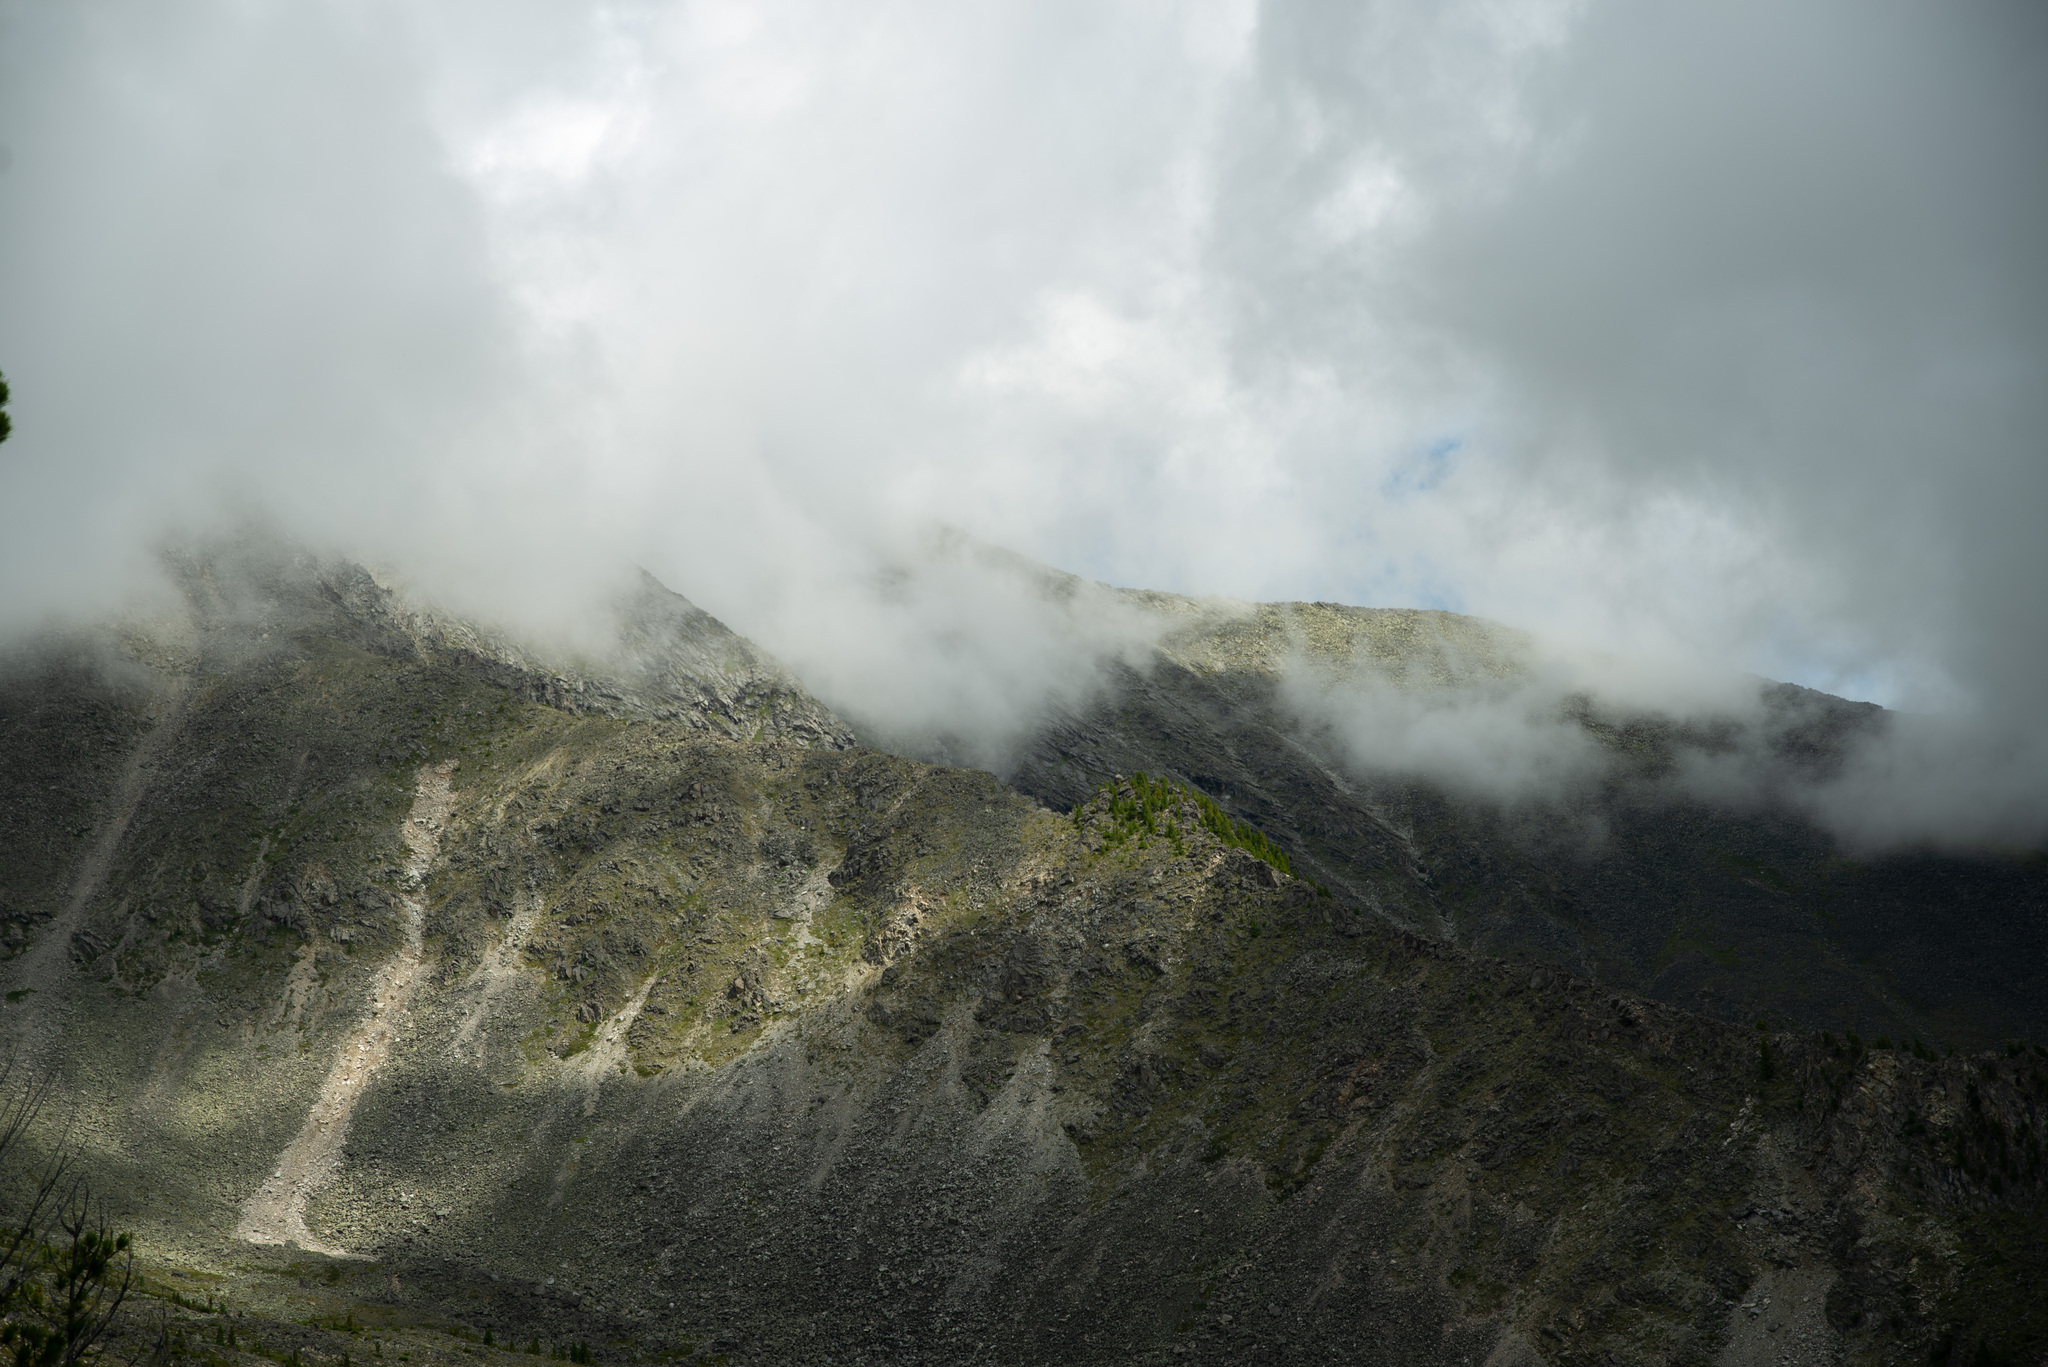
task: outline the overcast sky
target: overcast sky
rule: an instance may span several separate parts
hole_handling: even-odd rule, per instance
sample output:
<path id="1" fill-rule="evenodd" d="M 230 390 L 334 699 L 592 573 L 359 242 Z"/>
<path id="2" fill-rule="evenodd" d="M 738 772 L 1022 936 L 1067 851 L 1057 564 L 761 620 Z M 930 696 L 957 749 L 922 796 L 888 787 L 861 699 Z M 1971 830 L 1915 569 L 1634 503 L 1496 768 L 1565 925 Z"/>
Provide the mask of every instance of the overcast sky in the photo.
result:
<path id="1" fill-rule="evenodd" d="M 0 617 L 10 626 L 102 604 L 163 530 L 259 509 L 324 542 L 410 564 L 423 578 L 542 617 L 571 610 L 598 566 L 628 557 L 815 672 L 846 644 L 845 587 L 932 518 L 1101 580 L 1197 593 L 1448 607 L 1621 652 L 1695 658 L 1906 708 L 1977 718 L 1993 754 L 2048 750 L 2048 9 L 2034 3 L 1164 3 L 647 3 L 0 0 L 0 367 L 13 385 L 16 437 L 0 450 Z"/>

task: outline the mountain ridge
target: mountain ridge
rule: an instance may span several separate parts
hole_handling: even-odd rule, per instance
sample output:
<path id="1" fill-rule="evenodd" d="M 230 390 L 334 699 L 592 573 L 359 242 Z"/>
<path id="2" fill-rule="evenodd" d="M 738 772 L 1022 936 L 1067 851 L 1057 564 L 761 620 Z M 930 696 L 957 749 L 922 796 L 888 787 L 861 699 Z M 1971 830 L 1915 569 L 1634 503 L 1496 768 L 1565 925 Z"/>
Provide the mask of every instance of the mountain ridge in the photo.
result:
<path id="1" fill-rule="evenodd" d="M 1841 776 L 1858 743 L 1881 738 L 1894 719 L 1881 708 L 1761 678 L 1719 689 L 1690 713 L 1622 693 L 1612 701 L 1578 673 L 1551 674 L 1533 637 L 1489 621 L 1436 611 L 1197 599 L 1056 580 L 1061 595 L 1091 592 L 1158 613 L 1167 623 L 1144 652 L 1100 660 L 1101 688 L 1059 704 L 1019 742 L 1004 776 L 1022 791 L 1065 808 L 1114 777 L 1142 771 L 1185 780 L 1277 839 L 1306 874 L 1411 929 L 1492 953 L 1571 964 L 1583 973 L 1732 1020 L 1774 1013 L 1809 1025 L 1977 1044 L 2048 1034 L 2048 995 L 2016 966 L 2048 954 L 2048 858 L 2037 852 L 1855 851 L 1821 826 L 1802 794 Z M 1464 778 L 1485 755 L 1441 760 L 1375 756 L 1342 734 L 1359 718 L 1331 700 L 1363 689 L 1390 721 L 1366 713 L 1382 737 L 1392 724 L 1488 727 L 1508 733 L 1498 749 L 1506 765 L 1575 747 L 1578 767 L 1503 793 Z M 1689 784 L 1688 772 L 1735 766 L 1734 779 Z M 900 745 L 908 753 L 943 760 L 946 750 Z M 1020 577 L 1059 575 L 1024 561 Z M 979 554 L 968 542 L 937 556 Z"/>
<path id="2" fill-rule="evenodd" d="M 108 672 L 89 643 L 9 670 L 0 694 L 6 848 L 41 852 L 6 860 L 6 1035 L 66 1096 L 78 1158 L 151 1254 L 154 1286 L 199 1360 L 257 1367 L 250 1345 L 323 1363 L 377 1354 L 472 1364 L 528 1342 L 614 1361 L 1236 1361 L 1294 1356 L 1365 1362 L 1719 1362 L 1887 1360 L 1902 1352 L 2038 1352 L 2048 1333 L 2023 1289 L 2040 1281 L 2047 1056 L 2035 1049 L 1938 1058 L 1809 1028 L 1720 1021 L 1551 964 L 1519 963 L 1404 929 L 1366 903 L 1223 846 L 1202 823 L 1192 780 L 1147 813 L 1129 785 L 1052 804 L 978 773 L 843 744 L 825 705 L 791 690 L 748 712 L 743 688 L 635 679 L 528 667 L 325 599 L 310 572 L 277 610 L 200 613 L 185 644 Z M 354 1095 L 345 1130 L 301 1191 L 302 1236 L 247 1217 L 339 1081 Z M 411 955 L 419 967 L 374 1069 L 349 1067 L 380 1028 L 379 985 Z M 1227 790 L 1220 799 L 1283 845 L 1296 834 Z M 239 1318 L 169 1299 L 180 1287 L 227 1300 Z M 793 690 L 744 653 L 728 675 Z M 539 678 L 589 684 L 534 696 Z"/>

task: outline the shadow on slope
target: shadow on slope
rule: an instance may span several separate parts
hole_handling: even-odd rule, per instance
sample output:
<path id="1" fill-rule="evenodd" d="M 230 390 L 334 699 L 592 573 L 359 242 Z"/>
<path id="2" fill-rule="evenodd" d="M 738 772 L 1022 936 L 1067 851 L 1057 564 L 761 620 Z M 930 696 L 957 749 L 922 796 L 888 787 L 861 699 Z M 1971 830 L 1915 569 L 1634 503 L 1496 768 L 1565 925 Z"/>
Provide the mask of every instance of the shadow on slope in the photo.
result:
<path id="1" fill-rule="evenodd" d="M 1877 710 L 1782 685 L 1760 687 L 1754 713 L 1689 722 L 1563 694 L 1540 743 L 1572 755 L 1570 770 L 1506 792 L 1427 770 L 1405 756 L 1360 755 L 1335 716 L 1304 693 L 1268 634 L 1262 659 L 1245 650 L 1198 653 L 1167 646 L 1149 669 L 1108 666 L 1109 688 L 1092 704 L 1043 725 L 1010 776 L 1021 791 L 1070 807 L 1119 774 L 1168 774 L 1192 783 L 1281 842 L 1302 872 L 1408 928 L 1492 954 L 1551 962 L 1729 1020 L 1776 1019 L 1978 1047 L 2015 1036 L 2048 1036 L 2048 982 L 2030 968 L 2048 958 L 2048 857 L 2035 853 L 1965 855 L 1918 851 L 1856 856 L 1813 822 L 1799 801 L 1800 783 L 1837 765 L 1848 741 L 1881 722 Z M 1369 615 L 1326 605 L 1297 605 L 1306 613 Z"/>

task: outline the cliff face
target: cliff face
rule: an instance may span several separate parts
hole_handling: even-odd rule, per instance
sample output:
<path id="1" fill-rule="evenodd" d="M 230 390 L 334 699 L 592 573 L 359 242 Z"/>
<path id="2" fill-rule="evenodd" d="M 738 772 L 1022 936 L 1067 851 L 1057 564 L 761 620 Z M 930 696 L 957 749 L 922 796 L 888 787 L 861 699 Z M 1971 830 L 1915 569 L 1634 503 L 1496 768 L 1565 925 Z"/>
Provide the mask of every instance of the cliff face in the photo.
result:
<path id="1" fill-rule="evenodd" d="M 1373 825 L 1411 862 L 1319 890 L 1221 839 L 1190 786 L 1126 786 L 1056 811 L 990 777 L 866 750 L 780 666 L 654 585 L 624 617 L 629 650 L 574 668 L 413 607 L 357 570 L 271 561 L 255 569 L 196 566 L 190 622 L 50 646 L 13 662 L 0 695 L 6 1031 L 22 1062 L 59 1080 L 69 1138 L 143 1248 L 190 1356 L 465 1359 L 588 1343 L 598 1360 L 850 1361 L 1869 1362 L 2042 1349 L 2045 1056 L 2035 1050 L 1930 1058 L 1806 1030 L 1719 1021 L 1557 968 L 1475 953 L 1396 923 L 1423 908 L 1470 926 L 1382 809 Z M 1223 783 L 1208 762 L 1189 775 L 1302 853 L 1296 872 L 1339 867 L 1299 833 L 1318 817 Z M 1471 841 L 1473 860 L 1525 858 L 1449 817 L 1433 838 Z"/>

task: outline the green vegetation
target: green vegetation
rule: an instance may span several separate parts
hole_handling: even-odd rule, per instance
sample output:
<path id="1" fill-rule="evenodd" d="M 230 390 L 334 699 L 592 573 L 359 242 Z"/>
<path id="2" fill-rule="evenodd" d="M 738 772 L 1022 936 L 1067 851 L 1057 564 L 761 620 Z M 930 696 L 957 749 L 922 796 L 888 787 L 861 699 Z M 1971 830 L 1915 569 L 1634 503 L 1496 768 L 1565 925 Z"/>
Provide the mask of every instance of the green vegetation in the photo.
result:
<path id="1" fill-rule="evenodd" d="M 1679 924 L 1668 933 L 1655 962 L 1660 970 L 1669 966 L 1685 954 L 1696 953 L 1704 956 L 1720 968 L 1734 970 L 1740 966 L 1740 961 L 1733 947 L 1714 944 L 1699 926 L 1689 924 Z"/>
<path id="2" fill-rule="evenodd" d="M 0 1177 L 12 1190 L 0 1224 L 0 1350 L 14 1367 L 60 1367 L 83 1360 L 107 1331 L 129 1290 L 133 1263 L 132 1236 L 111 1229 L 89 1183 L 75 1171 L 69 1156 L 61 1154 L 24 1173 L 28 1135 L 41 1110 L 47 1089 L 17 1080 L 11 1065 L 0 1073 L 0 1092 L 12 1091 L 0 1110 Z"/>
<path id="3" fill-rule="evenodd" d="M 1288 855 L 1252 825 L 1235 820 L 1207 795 L 1167 779 L 1151 779 L 1141 770 L 1128 780 L 1099 788 L 1098 795 L 1106 796 L 1106 810 L 1112 822 L 1103 837 L 1105 849 L 1112 849 L 1129 842 L 1142 849 L 1154 838 L 1164 839 L 1177 855 L 1186 853 L 1180 823 L 1184 818 L 1212 833 L 1224 846 L 1243 850 L 1284 874 L 1293 875 Z M 1083 808 L 1076 808 L 1077 821 L 1083 818 Z"/>

